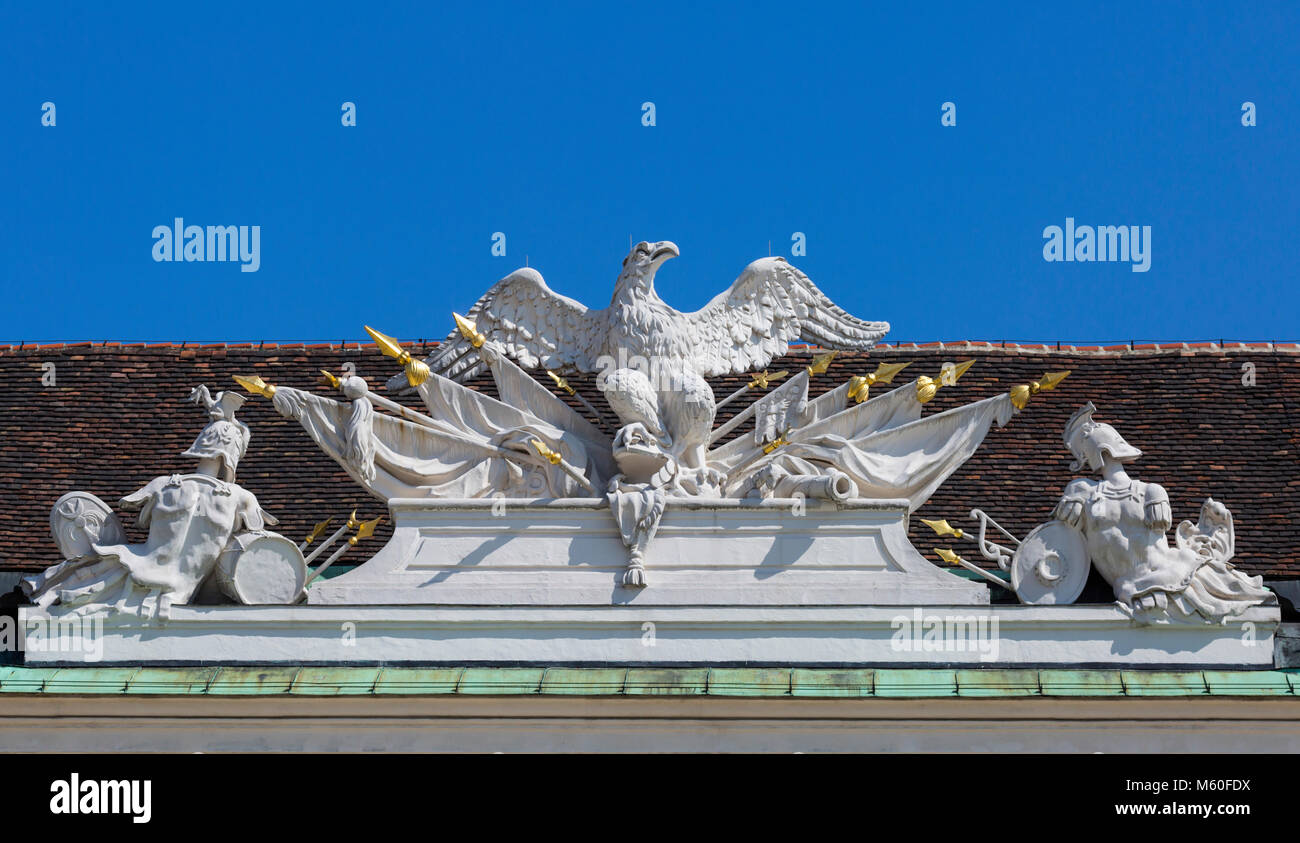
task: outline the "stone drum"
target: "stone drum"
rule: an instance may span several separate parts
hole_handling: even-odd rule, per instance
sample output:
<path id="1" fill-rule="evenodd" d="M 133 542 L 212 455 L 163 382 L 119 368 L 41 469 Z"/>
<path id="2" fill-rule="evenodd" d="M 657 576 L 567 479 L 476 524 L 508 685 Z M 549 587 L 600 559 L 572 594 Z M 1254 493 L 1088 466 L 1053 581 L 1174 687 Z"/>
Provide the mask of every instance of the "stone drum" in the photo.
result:
<path id="1" fill-rule="evenodd" d="M 239 603 L 247 605 L 270 604 L 294 604 L 302 596 L 307 568 L 302 553 L 293 542 L 281 535 L 265 531 L 248 531 L 234 536 L 221 556 L 216 569 L 217 584 L 224 594 Z"/>

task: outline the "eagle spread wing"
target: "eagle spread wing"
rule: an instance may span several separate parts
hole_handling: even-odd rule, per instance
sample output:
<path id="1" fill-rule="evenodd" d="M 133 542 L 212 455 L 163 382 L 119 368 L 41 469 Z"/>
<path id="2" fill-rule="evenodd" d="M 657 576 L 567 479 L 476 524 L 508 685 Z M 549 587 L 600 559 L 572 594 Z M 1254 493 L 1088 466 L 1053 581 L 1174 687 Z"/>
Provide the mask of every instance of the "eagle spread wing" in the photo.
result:
<path id="1" fill-rule="evenodd" d="M 515 271 L 490 288 L 470 310 L 467 317 L 487 339 L 495 341 L 524 368 L 544 367 L 552 370 L 571 366 L 583 371 L 593 370 L 605 337 L 604 311 L 589 311 L 585 305 L 551 290 L 536 269 L 524 268 Z M 482 370 L 483 364 L 469 340 L 454 330 L 426 362 L 434 372 L 456 380 L 467 380 Z"/>
<path id="2" fill-rule="evenodd" d="M 790 342 L 802 339 L 833 349 L 849 350 L 870 348 L 890 330 L 887 322 L 860 320 L 833 303 L 807 276 L 779 256 L 752 262 L 726 292 L 720 294 L 701 310 L 687 316 L 690 321 L 696 371 L 704 375 L 719 375 L 750 372 L 766 367 L 771 360 L 786 353 Z"/>

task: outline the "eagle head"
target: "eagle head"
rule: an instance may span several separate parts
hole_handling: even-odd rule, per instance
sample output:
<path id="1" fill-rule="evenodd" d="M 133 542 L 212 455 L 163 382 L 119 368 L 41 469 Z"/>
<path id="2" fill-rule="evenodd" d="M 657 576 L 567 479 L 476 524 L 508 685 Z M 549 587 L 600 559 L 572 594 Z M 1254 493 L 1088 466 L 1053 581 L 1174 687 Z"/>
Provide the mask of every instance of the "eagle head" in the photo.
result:
<path id="1" fill-rule="evenodd" d="M 643 241 L 635 245 L 623 262 L 623 268 L 616 287 L 615 298 L 617 300 L 620 291 L 630 288 L 641 291 L 649 291 L 653 289 L 654 276 L 660 266 L 668 260 L 680 254 L 677 246 L 670 241 L 660 241 L 653 243 Z"/>

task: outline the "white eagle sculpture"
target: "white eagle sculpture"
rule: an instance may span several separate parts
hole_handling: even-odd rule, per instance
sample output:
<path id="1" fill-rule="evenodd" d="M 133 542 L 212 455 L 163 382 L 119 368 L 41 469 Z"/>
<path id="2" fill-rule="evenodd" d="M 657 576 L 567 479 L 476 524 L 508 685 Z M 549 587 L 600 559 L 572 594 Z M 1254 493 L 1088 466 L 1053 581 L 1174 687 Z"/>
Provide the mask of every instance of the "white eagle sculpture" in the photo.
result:
<path id="1" fill-rule="evenodd" d="M 489 289 L 467 313 L 481 334 L 497 343 L 523 367 L 601 374 L 597 382 L 624 425 L 641 423 L 683 468 L 702 469 L 716 410 L 714 394 L 704 377 L 755 372 L 786 352 L 790 342 L 803 339 L 833 350 L 869 349 L 890 330 L 887 322 L 860 320 L 836 305 L 803 273 L 778 256 L 752 262 L 729 288 L 696 313 L 680 313 L 657 296 L 653 284 L 658 267 L 680 253 L 675 243 L 638 243 L 625 259 L 609 307 L 597 311 L 551 290 L 536 269 L 519 268 Z M 477 375 L 484 364 L 469 339 L 454 331 L 426 361 L 432 371 L 458 381 Z"/>

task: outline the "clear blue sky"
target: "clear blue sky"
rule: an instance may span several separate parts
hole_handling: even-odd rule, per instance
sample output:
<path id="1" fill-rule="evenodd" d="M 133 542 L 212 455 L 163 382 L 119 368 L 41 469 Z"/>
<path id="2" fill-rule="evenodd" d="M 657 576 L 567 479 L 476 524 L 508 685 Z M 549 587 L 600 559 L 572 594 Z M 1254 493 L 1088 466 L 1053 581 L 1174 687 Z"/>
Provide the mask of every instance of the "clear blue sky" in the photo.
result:
<path id="1" fill-rule="evenodd" d="M 0 5 L 0 282 L 0 341 L 320 341 L 363 338 L 363 322 L 404 338 L 440 337 L 483 290 L 528 259 L 554 289 L 597 307 L 606 305 L 629 239 L 674 239 L 683 253 L 658 274 L 659 294 L 683 311 L 699 308 L 758 256 L 789 253 L 793 231 L 807 234 L 807 257 L 793 258 L 832 299 L 860 317 L 891 320 L 894 340 L 1299 340 L 1300 3 L 891 4 L 905 9 L 759 2 L 707 10 L 700 4 L 360 4 L 344 7 L 268 3 Z M 179 216 L 193 224 L 261 225 L 260 271 L 242 274 L 235 263 L 155 263 L 151 230 Z M 1143 275 L 1123 263 L 1046 263 L 1042 230 L 1070 216 L 1080 224 L 1152 226 L 1152 268 Z M 1256 102 L 1258 126 L 1241 126 L 1241 102 Z M 357 103 L 357 127 L 340 125 L 342 102 Z M 957 104 L 957 126 L 940 126 L 942 102 Z M 492 233 L 505 232 L 507 256 L 491 256 Z M 40 125 L 44 101 L 56 103 L 56 127 Z M 642 102 L 655 102 L 657 126 L 642 126 Z"/>

